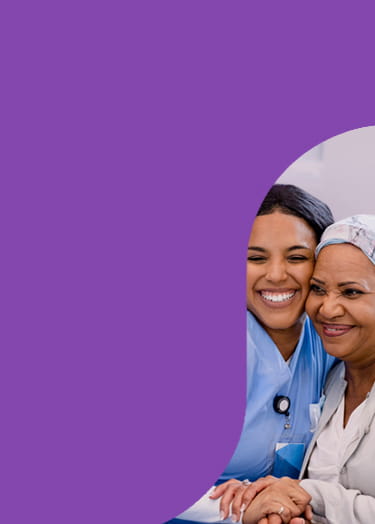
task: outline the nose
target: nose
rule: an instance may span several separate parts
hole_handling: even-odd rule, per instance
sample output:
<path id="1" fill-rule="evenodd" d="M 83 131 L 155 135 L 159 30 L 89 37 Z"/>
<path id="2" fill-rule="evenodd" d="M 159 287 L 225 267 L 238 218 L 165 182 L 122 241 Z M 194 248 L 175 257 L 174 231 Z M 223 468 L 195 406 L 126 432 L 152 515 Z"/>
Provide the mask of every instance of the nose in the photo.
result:
<path id="1" fill-rule="evenodd" d="M 331 319 L 342 316 L 344 313 L 344 308 L 340 301 L 338 297 L 332 293 L 329 293 L 321 297 L 322 301 L 319 308 L 319 313 L 327 319 Z"/>
<path id="2" fill-rule="evenodd" d="M 271 282 L 276 283 L 284 281 L 287 277 L 286 264 L 281 260 L 273 260 L 268 262 L 267 266 L 267 270 L 266 279 Z"/>

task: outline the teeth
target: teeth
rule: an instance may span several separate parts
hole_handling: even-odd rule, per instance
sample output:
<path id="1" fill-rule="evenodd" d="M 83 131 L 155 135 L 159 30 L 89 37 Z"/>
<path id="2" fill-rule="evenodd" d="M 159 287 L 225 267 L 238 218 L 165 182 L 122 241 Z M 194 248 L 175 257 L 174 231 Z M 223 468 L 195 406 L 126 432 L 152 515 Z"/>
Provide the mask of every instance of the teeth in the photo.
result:
<path id="1" fill-rule="evenodd" d="M 338 328 L 336 328 L 330 327 L 326 326 L 325 329 L 327 332 L 331 332 L 333 333 L 345 331 L 349 328 L 342 327 Z"/>
<path id="2" fill-rule="evenodd" d="M 295 294 L 295 292 L 277 294 L 273 293 L 261 292 L 262 297 L 267 300 L 275 303 L 279 303 L 291 299 Z"/>

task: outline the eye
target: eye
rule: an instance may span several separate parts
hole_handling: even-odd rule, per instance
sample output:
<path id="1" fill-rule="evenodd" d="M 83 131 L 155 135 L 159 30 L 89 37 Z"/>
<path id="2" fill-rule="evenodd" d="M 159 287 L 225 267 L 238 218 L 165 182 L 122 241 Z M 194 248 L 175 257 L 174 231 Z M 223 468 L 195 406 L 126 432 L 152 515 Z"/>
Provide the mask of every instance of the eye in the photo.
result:
<path id="1" fill-rule="evenodd" d="M 255 263 L 262 263 L 266 261 L 267 260 L 266 257 L 259 255 L 252 255 L 247 258 L 248 261 Z"/>
<path id="2" fill-rule="evenodd" d="M 325 294 L 325 290 L 321 287 L 315 284 L 311 284 L 310 286 L 310 290 L 313 294 L 321 296 Z"/>
<path id="3" fill-rule="evenodd" d="M 292 255 L 288 257 L 288 261 L 293 263 L 297 263 L 307 261 L 308 259 L 309 258 L 303 255 Z"/>
<path id="4" fill-rule="evenodd" d="M 355 298 L 359 296 L 365 294 L 360 290 L 352 288 L 348 288 L 344 290 L 343 290 L 342 294 L 344 297 L 351 298 Z"/>

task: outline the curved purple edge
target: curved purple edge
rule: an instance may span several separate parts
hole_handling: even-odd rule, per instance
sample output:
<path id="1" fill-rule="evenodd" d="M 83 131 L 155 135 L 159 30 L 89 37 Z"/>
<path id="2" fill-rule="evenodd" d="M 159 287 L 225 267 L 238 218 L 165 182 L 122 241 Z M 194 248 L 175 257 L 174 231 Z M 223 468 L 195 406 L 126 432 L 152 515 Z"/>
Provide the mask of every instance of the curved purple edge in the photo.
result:
<path id="1" fill-rule="evenodd" d="M 240 432 L 245 400 L 245 248 L 254 214 L 267 189 L 294 159 L 323 140 L 354 128 L 374 124 L 372 63 L 373 13 L 350 9 L 334 2 L 324 6 L 324 14 L 315 3 L 308 12 L 296 2 L 257 5 L 240 2 L 87 3 L 79 1 L 54 6 L 46 2 L 4 5 L 0 32 L 6 51 L 2 68 L 3 81 L 1 206 L 3 279 L 1 284 L 2 330 L 0 391 L 1 407 L 1 521 L 8 523 L 162 523 L 185 509 L 210 486 L 227 464 Z"/>

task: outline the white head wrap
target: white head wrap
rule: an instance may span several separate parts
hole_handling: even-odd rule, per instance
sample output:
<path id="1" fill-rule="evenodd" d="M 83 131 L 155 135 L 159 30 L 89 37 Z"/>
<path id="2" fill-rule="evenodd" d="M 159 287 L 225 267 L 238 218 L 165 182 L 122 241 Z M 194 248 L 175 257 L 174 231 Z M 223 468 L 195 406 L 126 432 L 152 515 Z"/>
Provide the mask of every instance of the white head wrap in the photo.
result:
<path id="1" fill-rule="evenodd" d="M 322 249 L 328 245 L 334 244 L 349 243 L 359 248 L 370 260 L 375 265 L 375 215 L 356 215 L 339 221 L 329 226 L 324 232 L 314 254 L 317 256 Z"/>

